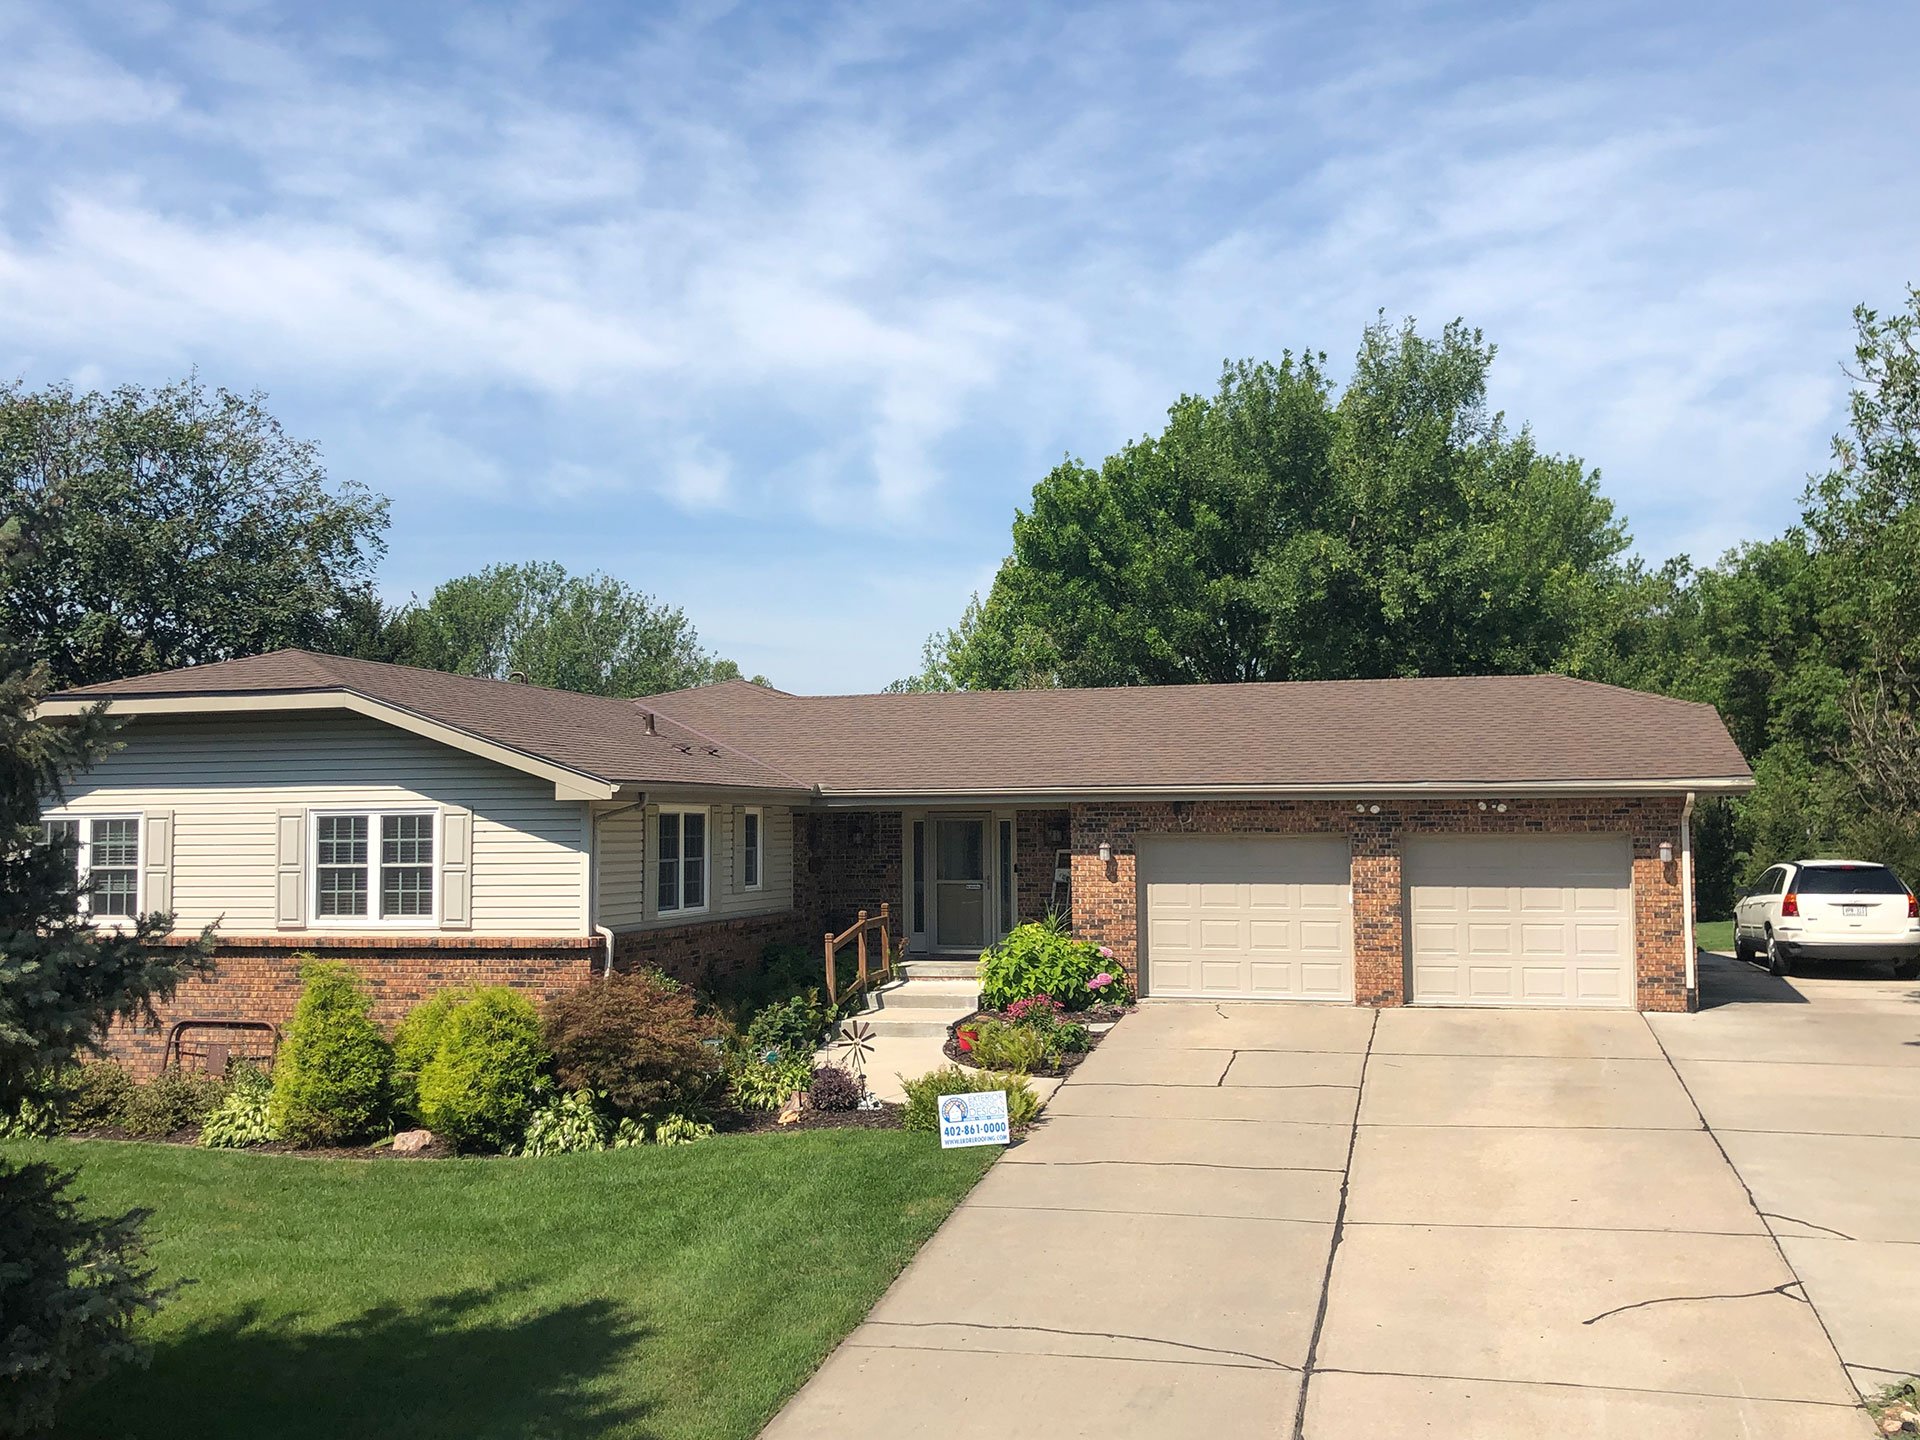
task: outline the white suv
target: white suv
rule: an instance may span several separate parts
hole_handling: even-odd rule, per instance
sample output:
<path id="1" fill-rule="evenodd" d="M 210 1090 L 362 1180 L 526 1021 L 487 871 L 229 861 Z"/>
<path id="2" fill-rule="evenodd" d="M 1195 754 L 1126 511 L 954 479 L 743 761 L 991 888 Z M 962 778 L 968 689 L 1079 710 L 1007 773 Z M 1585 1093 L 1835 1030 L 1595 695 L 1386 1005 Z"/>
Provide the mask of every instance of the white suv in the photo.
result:
<path id="1" fill-rule="evenodd" d="M 1889 868 L 1881 864 L 1851 860 L 1802 860 L 1772 867 L 1737 902 L 1735 912 L 1735 952 L 1744 961 L 1764 952 L 1769 973 L 1786 976 L 1800 960 L 1892 961 L 1896 978 L 1920 978 L 1920 902 Z"/>

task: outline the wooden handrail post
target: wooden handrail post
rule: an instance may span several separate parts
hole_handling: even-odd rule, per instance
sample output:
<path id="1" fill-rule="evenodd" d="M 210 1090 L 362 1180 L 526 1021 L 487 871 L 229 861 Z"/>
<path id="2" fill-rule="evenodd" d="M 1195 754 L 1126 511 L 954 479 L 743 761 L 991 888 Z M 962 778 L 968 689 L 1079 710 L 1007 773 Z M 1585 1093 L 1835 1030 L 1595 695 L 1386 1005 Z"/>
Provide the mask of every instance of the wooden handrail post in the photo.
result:
<path id="1" fill-rule="evenodd" d="M 835 937 L 830 931 L 825 934 L 825 979 L 830 1005 L 837 1006 L 837 992 L 835 956 Z"/>
<path id="2" fill-rule="evenodd" d="M 881 966 L 883 975 L 891 981 L 892 955 L 889 902 L 883 902 L 880 908 L 880 933 L 882 962 Z"/>
<path id="3" fill-rule="evenodd" d="M 858 914 L 857 946 L 858 964 L 858 982 L 860 987 L 864 992 L 868 982 L 868 945 L 867 938 L 868 912 L 863 909 Z"/>

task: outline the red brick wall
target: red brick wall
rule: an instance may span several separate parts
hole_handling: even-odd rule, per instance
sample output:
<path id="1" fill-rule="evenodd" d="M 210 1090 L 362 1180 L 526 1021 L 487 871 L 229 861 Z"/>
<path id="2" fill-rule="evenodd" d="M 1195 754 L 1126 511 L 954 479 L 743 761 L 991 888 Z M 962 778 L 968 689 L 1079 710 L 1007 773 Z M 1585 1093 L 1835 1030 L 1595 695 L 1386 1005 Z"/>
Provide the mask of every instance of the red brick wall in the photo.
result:
<path id="1" fill-rule="evenodd" d="M 1400 1005 L 1406 1001 L 1404 910 L 1400 857 L 1405 836 L 1440 834 L 1626 834 L 1632 844 L 1638 1003 L 1642 1010 L 1685 1010 L 1691 1002 L 1684 983 L 1687 950 L 1678 859 L 1662 864 L 1657 847 L 1665 839 L 1679 852 L 1682 802 L 1679 798 L 1511 800 L 1505 813 L 1480 809 L 1476 800 L 1379 801 L 1379 812 L 1355 813 L 1353 801 L 1295 800 L 1105 802 L 1072 806 L 1074 931 L 1108 946 L 1138 978 L 1136 842 L 1146 834 L 1344 834 L 1353 850 L 1355 1000 L 1373 1006 Z M 1103 867 L 1096 852 L 1104 839 L 1113 856 Z"/>
<path id="2" fill-rule="evenodd" d="M 799 944 L 818 949 L 821 937 L 798 911 L 677 926 L 668 929 L 616 933 L 614 944 L 614 964 L 619 971 L 652 967 L 699 989 L 721 985 L 741 973 L 758 967 L 767 944 Z"/>
<path id="3" fill-rule="evenodd" d="M 260 1020 L 285 1027 L 299 996 L 299 967 L 306 956 L 342 960 L 356 967 L 374 998 L 375 1019 L 391 1028 L 413 1006 L 437 990 L 464 984 L 503 984 L 527 989 L 543 997 L 587 982 L 601 965 L 604 949 L 599 939 L 480 937 L 267 937 L 235 937 L 219 945 L 213 972 L 183 982 L 172 1001 L 157 1008 L 158 1024 L 117 1025 L 108 1042 L 108 1054 L 142 1076 L 160 1069 L 171 1025 L 182 1020 Z"/>
<path id="4" fill-rule="evenodd" d="M 900 911 L 903 893 L 901 812 L 895 811 L 796 812 L 794 819 L 795 867 L 795 908 L 816 941 L 828 931 L 837 933 L 850 926 L 861 909 L 876 913 L 883 902 Z M 895 935 L 903 934 L 907 917 L 895 914 Z"/>
<path id="5" fill-rule="evenodd" d="M 1015 818 L 1016 889 L 1017 893 L 1016 921 L 1023 922 L 1041 919 L 1048 913 L 1053 894 L 1054 851 L 1067 845 L 1070 837 L 1070 811 L 1064 807 L 1058 809 L 1017 811 Z M 1063 886 L 1058 905 L 1063 913 L 1071 910 L 1070 886 Z"/>

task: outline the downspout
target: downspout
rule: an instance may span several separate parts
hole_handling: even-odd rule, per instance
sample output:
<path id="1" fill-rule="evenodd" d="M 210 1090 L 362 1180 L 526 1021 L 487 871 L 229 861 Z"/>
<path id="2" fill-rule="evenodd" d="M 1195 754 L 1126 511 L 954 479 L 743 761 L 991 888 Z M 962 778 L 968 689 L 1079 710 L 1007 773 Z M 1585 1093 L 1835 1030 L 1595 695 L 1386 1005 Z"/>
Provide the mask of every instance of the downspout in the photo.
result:
<path id="1" fill-rule="evenodd" d="M 590 817 L 589 836 L 590 867 L 589 884 L 589 915 L 591 930 L 603 941 L 603 977 L 610 977 L 614 972 L 614 956 L 615 936 L 611 929 L 598 921 L 599 893 L 600 825 L 605 819 L 645 806 L 644 794 L 639 800 L 613 810 L 594 814 Z M 649 727 L 653 718 L 649 715 Z"/>
<path id="2" fill-rule="evenodd" d="M 1696 1009 L 1698 1002 L 1697 957 L 1693 860 L 1691 837 L 1691 819 L 1696 797 L 1694 792 L 1688 791 L 1683 805 L 1681 831 L 1681 880 L 1683 888 L 1683 919 L 1686 962 L 1685 969 L 1686 1000 L 1688 1011 Z"/>

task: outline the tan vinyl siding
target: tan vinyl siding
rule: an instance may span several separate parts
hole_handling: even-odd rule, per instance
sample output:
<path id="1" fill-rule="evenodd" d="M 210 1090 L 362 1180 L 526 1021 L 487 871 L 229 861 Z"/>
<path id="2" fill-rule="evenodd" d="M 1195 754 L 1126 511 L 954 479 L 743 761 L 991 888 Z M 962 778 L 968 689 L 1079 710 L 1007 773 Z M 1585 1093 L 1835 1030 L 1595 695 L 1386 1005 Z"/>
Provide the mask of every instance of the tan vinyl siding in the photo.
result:
<path id="1" fill-rule="evenodd" d="M 172 887 L 177 927 L 194 928 L 216 918 L 227 935 L 285 932 L 276 908 L 280 816 L 314 807 L 430 807 L 471 812 L 470 865 L 471 924 L 451 933 L 477 935 L 577 935 L 586 933 L 585 802 L 555 800 L 551 783 L 358 716 L 306 717 L 212 722 L 137 720 L 124 732 L 125 745 L 69 787 L 67 801 L 49 814 L 173 812 Z M 434 928 L 356 920 L 354 931 L 417 933 Z M 304 928 L 316 933 L 345 926 L 307 916 Z"/>
<path id="2" fill-rule="evenodd" d="M 742 805 L 716 804 L 708 807 L 711 857 L 709 906 L 704 911 L 658 913 L 649 853 L 658 811 L 656 806 L 620 811 L 608 810 L 599 828 L 599 922 L 614 930 L 652 929 L 787 911 L 793 906 L 793 821 L 790 807 L 762 806 L 762 882 L 760 888 L 747 891 L 740 886 L 737 851 Z"/>

